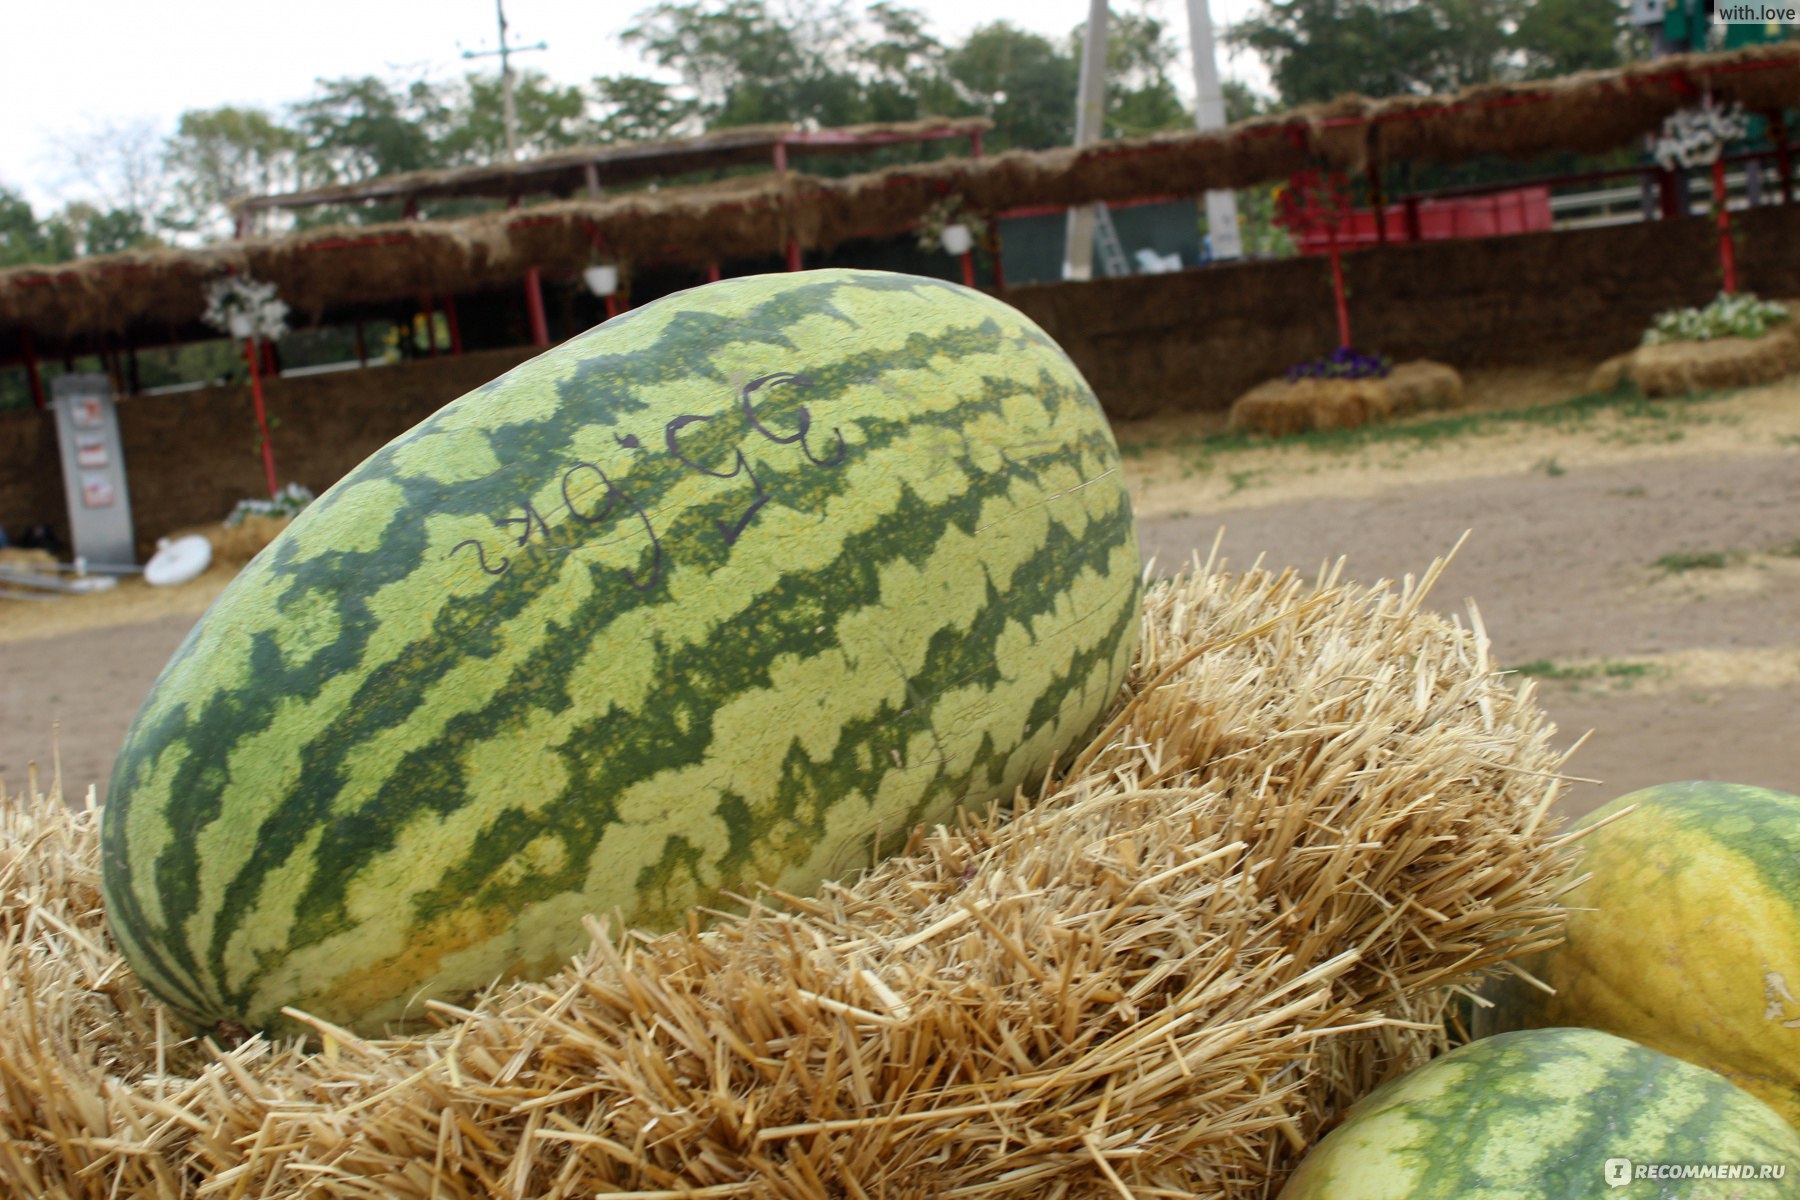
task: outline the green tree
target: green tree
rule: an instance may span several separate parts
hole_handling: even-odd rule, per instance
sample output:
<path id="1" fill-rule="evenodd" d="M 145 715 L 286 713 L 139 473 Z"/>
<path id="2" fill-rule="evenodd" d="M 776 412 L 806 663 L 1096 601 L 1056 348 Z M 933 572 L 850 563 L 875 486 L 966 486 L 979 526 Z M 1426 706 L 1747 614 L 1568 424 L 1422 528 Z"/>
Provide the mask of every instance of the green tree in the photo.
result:
<path id="1" fill-rule="evenodd" d="M 697 129 L 700 105 L 697 99 L 676 95 L 676 85 L 639 76 L 622 75 L 595 78 L 592 84 L 599 111 L 595 129 L 595 140 L 601 142 L 656 140 L 676 137 Z"/>
<path id="2" fill-rule="evenodd" d="M 1494 80 L 1553 74 L 1619 62 L 1619 0 L 1266 0 L 1260 10 L 1228 32 L 1227 41 L 1254 51 L 1268 68 L 1281 100 L 1288 105 L 1325 101 L 1350 92 L 1376 97 L 1403 94 L 1443 93 Z"/>
<path id="3" fill-rule="evenodd" d="M 1582 71 L 1616 67 L 1624 61 L 1625 34 L 1622 19 L 1622 10 L 1617 0 L 1535 0 L 1521 17 L 1512 42 L 1522 55 L 1524 75 L 1531 78 L 1546 78 Z"/>
<path id="4" fill-rule="evenodd" d="M 850 68 L 856 46 L 857 23 L 844 0 L 790 0 L 778 11 L 762 0 L 726 0 L 718 5 L 680 0 L 665 0 L 639 13 L 621 38 L 640 47 L 656 65 L 674 71 L 697 99 L 699 110 L 708 128 L 775 122 L 815 121 L 826 126 L 858 122 L 866 112 L 859 80 Z"/>
<path id="5" fill-rule="evenodd" d="M 1437 0 L 1431 3 L 1393 3 L 1382 0 L 1268 0 L 1260 12 L 1233 28 L 1227 40 L 1255 51 L 1265 62 L 1282 100 L 1290 105 L 1324 101 L 1348 93 L 1376 96 L 1440 92 L 1491 80 L 1503 63 L 1508 6 L 1517 0 Z"/>
<path id="6" fill-rule="evenodd" d="M 67 261 L 75 256 L 75 246 L 66 229 L 39 221 L 28 201 L 10 189 L 0 186 L 0 267 Z"/>
<path id="7" fill-rule="evenodd" d="M 1109 13 L 1107 95 L 1104 126 L 1106 137 L 1129 137 L 1192 126 L 1193 114 L 1182 102 L 1170 76 L 1179 53 L 1164 23 L 1147 12 Z M 1085 34 L 1085 22 L 1072 37 L 1075 59 Z"/>
<path id="8" fill-rule="evenodd" d="M 521 159 L 583 144 L 593 139 L 596 132 L 587 110 L 587 100 L 579 87 L 555 84 L 540 72 L 528 71 L 514 74 L 514 101 L 518 148 Z M 439 150 L 445 160 L 454 163 L 482 164 L 506 159 L 503 83 L 497 74 L 472 74 L 447 100 L 448 127 Z"/>
<path id="9" fill-rule="evenodd" d="M 146 226 L 144 214 L 129 209 L 103 208 L 82 202 L 71 202 L 51 220 L 60 232 L 51 235 L 71 240 L 82 256 L 107 254 L 159 246 L 161 242 Z"/>
<path id="10" fill-rule="evenodd" d="M 152 121 L 96 124 L 84 132 L 59 138 L 57 148 L 64 164 L 63 189 L 80 193 L 82 198 L 55 219 L 72 231 L 83 254 L 154 243 L 156 232 L 168 227 L 168 210 L 173 198 L 171 175 L 164 160 L 162 135 Z M 95 235 L 90 239 L 87 227 L 95 225 Z M 90 244 L 108 249 L 89 249 Z"/>
<path id="11" fill-rule="evenodd" d="M 452 103 L 443 86 L 426 80 L 392 84 L 373 76 L 317 81 L 318 94 L 293 106 L 294 130 L 302 137 L 302 167 L 318 181 L 361 182 L 371 178 L 449 165 L 442 148 L 452 117 Z"/>
<path id="12" fill-rule="evenodd" d="M 301 184 L 300 153 L 305 142 L 301 134 L 260 109 L 226 106 L 182 113 L 175 132 L 164 144 L 164 160 L 173 178 L 174 201 L 168 219 L 174 228 L 211 237 L 229 237 L 234 231 L 230 205 L 243 198 L 295 190 Z"/>
<path id="13" fill-rule="evenodd" d="M 995 123 L 988 143 L 996 150 L 1019 148 L 1037 149 L 1069 144 L 1073 139 L 1078 62 L 1049 39 L 1002 21 L 979 27 L 947 54 L 947 72 L 968 100 L 970 109 Z"/>
<path id="14" fill-rule="evenodd" d="M 871 31 L 856 47 L 854 57 L 864 83 L 866 110 L 862 119 L 874 121 L 901 121 L 936 115 L 953 115 L 967 108 L 947 70 L 945 46 L 928 31 L 923 13 L 885 0 L 879 0 L 866 9 Z"/>

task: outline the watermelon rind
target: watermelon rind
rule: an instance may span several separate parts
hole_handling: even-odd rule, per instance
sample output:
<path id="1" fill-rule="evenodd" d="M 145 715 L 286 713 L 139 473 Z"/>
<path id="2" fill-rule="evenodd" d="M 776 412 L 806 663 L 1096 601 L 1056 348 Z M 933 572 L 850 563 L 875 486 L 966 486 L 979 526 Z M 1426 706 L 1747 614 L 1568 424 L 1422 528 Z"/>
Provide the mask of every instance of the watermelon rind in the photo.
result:
<path id="1" fill-rule="evenodd" d="M 945 281 L 869 271 L 819 271 L 728 280 L 650 303 L 542 355 L 451 404 L 382 449 L 321 496 L 227 588 L 157 679 L 118 756 L 103 821 L 104 888 L 113 932 L 141 980 L 190 1023 L 278 1027 L 285 1004 L 364 1030 L 418 1014 L 425 999 L 461 999 L 495 979 L 546 974 L 587 945 L 587 914 L 655 931 L 765 884 L 800 894 L 866 865 L 873 845 L 898 849 L 910 828 L 1035 782 L 1096 724 L 1118 695 L 1139 634 L 1142 567 L 1116 445 L 1094 394 L 1053 339 L 1006 303 Z"/>
<path id="2" fill-rule="evenodd" d="M 1560 1028 L 1509 1032 L 1463 1046 L 1381 1087 L 1354 1106 L 1345 1121 L 1311 1149 L 1280 1194 L 1280 1200 L 1572 1200 L 1576 1198 L 1686 1197 L 1690 1200 L 1783 1200 L 1800 1195 L 1800 1135 L 1773 1109 L 1722 1076 L 1613 1035 L 1586 1029 Z M 1670 1178 L 1691 1166 L 1713 1178 Z M 1734 1175 L 1718 1178 L 1727 1165 Z"/>

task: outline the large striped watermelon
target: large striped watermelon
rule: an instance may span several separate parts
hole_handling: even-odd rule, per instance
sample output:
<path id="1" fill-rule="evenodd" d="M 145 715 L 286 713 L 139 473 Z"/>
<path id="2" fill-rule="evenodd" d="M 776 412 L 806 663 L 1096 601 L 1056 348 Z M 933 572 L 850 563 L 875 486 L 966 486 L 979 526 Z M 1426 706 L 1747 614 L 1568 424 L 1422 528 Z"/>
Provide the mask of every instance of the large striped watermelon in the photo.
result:
<path id="1" fill-rule="evenodd" d="M 668 928 L 695 906 L 764 882 L 800 892 L 866 863 L 872 840 L 897 849 L 910 826 L 1037 779 L 1114 701 L 1136 644 L 1142 567 L 1111 432 L 1088 386 L 1050 338 L 1007 304 L 941 281 L 860 270 L 735 279 L 667 298 L 598 327 L 462 398 L 382 449 L 321 497 L 223 593 L 156 682 L 118 758 L 103 824 L 104 880 L 113 931 L 142 980 L 186 1019 L 269 1027 L 285 1004 L 367 1029 L 501 977 L 545 973 L 585 944 L 584 913 Z"/>
<path id="2" fill-rule="evenodd" d="M 1281 1200 L 1563 1200 L 1605 1196 L 1735 1200 L 1800 1197 L 1800 1136 L 1771 1108 L 1718 1074 L 1611 1035 L 1587 1029 L 1544 1029 L 1505 1034 L 1466 1045 L 1374 1091 L 1353 1108 L 1347 1120 L 1311 1150 L 1279 1196 Z"/>
<path id="3" fill-rule="evenodd" d="M 1571 910 L 1564 942 L 1524 963 L 1530 973 L 1556 989 L 1552 996 L 1509 976 L 1485 989 L 1495 1008 L 1475 1013 L 1477 1032 L 1555 1025 L 1582 1025 L 1615 1033 L 1720 1072 L 1768 1102 L 1800 1128 L 1800 796 L 1756 787 L 1709 782 L 1686 782 L 1651 787 L 1620 797 L 1582 821 L 1598 827 L 1584 838 L 1578 870 L 1590 877 L 1566 897 Z"/>

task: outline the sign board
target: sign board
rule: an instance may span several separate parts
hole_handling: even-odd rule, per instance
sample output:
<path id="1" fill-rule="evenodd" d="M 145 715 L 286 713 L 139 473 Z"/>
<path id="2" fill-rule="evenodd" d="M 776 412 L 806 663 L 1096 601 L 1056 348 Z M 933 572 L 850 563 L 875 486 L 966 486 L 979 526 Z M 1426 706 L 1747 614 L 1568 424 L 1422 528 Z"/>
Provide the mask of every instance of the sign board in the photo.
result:
<path id="1" fill-rule="evenodd" d="M 109 377 L 98 374 L 69 374 L 53 378 L 51 386 L 74 555 L 96 565 L 120 566 L 135 565 L 134 533 L 113 389 Z"/>

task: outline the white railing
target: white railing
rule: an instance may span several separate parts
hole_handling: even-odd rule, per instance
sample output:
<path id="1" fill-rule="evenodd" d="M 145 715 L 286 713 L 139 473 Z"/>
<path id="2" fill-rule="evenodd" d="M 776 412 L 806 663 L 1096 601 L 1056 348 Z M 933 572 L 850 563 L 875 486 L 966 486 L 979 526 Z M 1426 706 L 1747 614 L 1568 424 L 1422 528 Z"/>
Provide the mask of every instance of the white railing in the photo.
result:
<path id="1" fill-rule="evenodd" d="M 1550 202 L 1554 229 L 1583 229 L 1634 223 L 1646 219 L 1646 202 L 1652 218 L 1660 212 L 1660 192 L 1654 168 L 1646 170 L 1646 183 L 1624 184 L 1582 192 L 1553 195 Z M 1712 200 L 1712 179 L 1709 171 L 1697 170 L 1688 173 L 1687 183 L 1691 214 L 1702 215 L 1710 211 Z M 1751 207 L 1748 186 L 1748 172 L 1742 165 L 1728 170 L 1726 177 L 1728 209 L 1736 212 Z M 1760 203 L 1764 205 L 1780 203 L 1780 188 L 1772 170 L 1762 171 Z"/>

